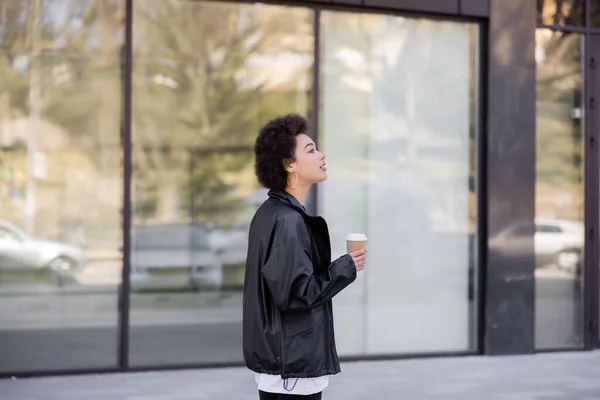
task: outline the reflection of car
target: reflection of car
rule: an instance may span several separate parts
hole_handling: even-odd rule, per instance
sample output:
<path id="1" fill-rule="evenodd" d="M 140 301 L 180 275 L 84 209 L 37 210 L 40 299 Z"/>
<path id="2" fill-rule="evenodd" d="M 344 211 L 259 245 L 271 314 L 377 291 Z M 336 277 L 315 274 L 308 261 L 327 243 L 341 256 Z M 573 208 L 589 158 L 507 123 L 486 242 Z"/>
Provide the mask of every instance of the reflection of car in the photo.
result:
<path id="1" fill-rule="evenodd" d="M 540 265 L 555 264 L 558 268 L 572 272 L 578 272 L 583 259 L 584 233 L 584 226 L 581 222 L 556 219 L 536 219 L 535 244 L 535 249 L 537 264 Z"/>
<path id="2" fill-rule="evenodd" d="M 530 239 L 533 233 L 536 259 L 536 266 L 540 267 L 553 264 L 560 269 L 572 272 L 579 272 L 583 258 L 584 232 L 584 226 L 581 222 L 561 219 L 537 218 L 535 222 L 535 226 L 529 223 L 520 223 L 511 225 L 490 240 L 493 248 L 501 249 L 516 255 L 524 253 L 530 245 Z"/>
<path id="3" fill-rule="evenodd" d="M 54 278 L 60 278 L 83 267 L 84 261 L 84 255 L 82 250 L 74 246 L 58 242 L 31 237 L 9 222 L 0 219 L 0 272 L 9 272 L 14 273 L 44 271 L 51 272 Z"/>
<path id="4" fill-rule="evenodd" d="M 159 225 L 138 226 L 134 227 L 132 237 L 131 268 L 131 285 L 133 289 L 150 289 L 201 288 L 220 289 L 223 277 L 222 264 L 215 255 L 208 238 L 207 229 L 203 225 L 180 224 L 163 224 Z"/>

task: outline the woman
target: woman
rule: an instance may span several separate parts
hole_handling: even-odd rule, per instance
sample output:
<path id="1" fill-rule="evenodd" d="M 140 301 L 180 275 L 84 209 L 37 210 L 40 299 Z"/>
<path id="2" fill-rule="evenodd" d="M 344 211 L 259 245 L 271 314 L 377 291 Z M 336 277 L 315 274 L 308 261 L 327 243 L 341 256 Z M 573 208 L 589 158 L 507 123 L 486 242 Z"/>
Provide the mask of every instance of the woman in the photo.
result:
<path id="1" fill-rule="evenodd" d="M 315 144 L 306 133 L 307 124 L 305 118 L 295 115 L 287 115 L 271 121 L 261 129 L 255 144 L 255 172 L 261 184 L 270 190 L 269 197 L 257 211 L 251 223 L 249 245 L 245 276 L 243 303 L 243 349 L 246 366 L 254 372 L 261 400 L 303 399 L 322 399 L 321 393 L 328 384 L 328 375 L 339 373 L 340 369 L 335 343 L 332 307 L 332 298 L 356 279 L 357 271 L 363 270 L 366 259 L 366 250 L 360 250 L 343 256 L 332 262 L 328 229 L 323 218 L 309 216 L 302 205 L 312 184 L 323 181 L 327 178 L 324 154 L 318 151 Z"/>

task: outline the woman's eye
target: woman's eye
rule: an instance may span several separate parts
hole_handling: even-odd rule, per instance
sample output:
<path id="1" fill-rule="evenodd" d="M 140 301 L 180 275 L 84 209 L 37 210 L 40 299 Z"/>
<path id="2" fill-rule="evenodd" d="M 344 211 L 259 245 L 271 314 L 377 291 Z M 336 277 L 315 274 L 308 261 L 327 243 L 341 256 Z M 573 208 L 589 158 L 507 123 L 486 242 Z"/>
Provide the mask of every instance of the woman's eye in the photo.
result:
<path id="1" fill-rule="evenodd" d="M 313 149 L 309 151 L 309 153 L 313 153 L 316 151 Z"/>

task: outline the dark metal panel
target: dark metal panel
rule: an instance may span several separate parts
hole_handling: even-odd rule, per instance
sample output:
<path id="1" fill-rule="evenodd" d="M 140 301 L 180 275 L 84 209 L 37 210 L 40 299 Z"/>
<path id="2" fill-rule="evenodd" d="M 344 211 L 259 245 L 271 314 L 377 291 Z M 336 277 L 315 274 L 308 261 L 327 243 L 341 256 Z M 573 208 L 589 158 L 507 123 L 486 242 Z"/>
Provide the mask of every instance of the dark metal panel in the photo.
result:
<path id="1" fill-rule="evenodd" d="M 585 0 L 584 9 L 584 24 L 585 28 L 590 29 L 591 27 L 591 4 L 590 0 Z M 588 54 L 590 53 L 585 53 Z"/>
<path id="2" fill-rule="evenodd" d="M 380 7 L 397 10 L 401 10 L 425 12 L 431 12 L 458 15 L 459 11 L 459 0 L 429 0 L 425 1 L 421 0 L 365 0 L 364 4 L 367 6 Z"/>
<path id="3" fill-rule="evenodd" d="M 130 277 L 131 229 L 131 212 L 132 208 L 131 199 L 132 153 L 131 125 L 132 119 L 132 79 L 133 35 L 133 0 L 126 0 L 125 21 L 125 41 L 122 55 L 123 93 L 122 135 L 123 155 L 123 208 L 122 217 L 123 253 L 122 283 L 119 289 L 119 326 L 120 330 L 119 353 L 119 367 L 128 368 L 129 353 Z"/>
<path id="4" fill-rule="evenodd" d="M 302 4 L 302 3 L 306 3 L 306 5 L 310 5 L 312 3 L 322 4 L 325 3 L 332 3 L 332 0 L 296 0 L 289 3 L 295 5 L 299 3 Z M 275 1 L 273 2 L 280 3 L 286 3 L 288 2 L 284 0 L 282 1 Z M 266 2 L 270 2 L 271 1 L 267 0 Z M 258 1 L 252 1 L 255 2 L 260 2 Z"/>
<path id="5" fill-rule="evenodd" d="M 535 46 L 536 3 L 519 0 L 491 0 L 490 8 L 489 37 L 487 167 L 487 225 L 488 231 L 485 306 L 485 336 L 484 351 L 488 354 L 510 354 L 531 353 L 534 349 L 534 292 L 535 288 L 534 273 L 535 263 L 534 242 L 535 194 L 535 167 L 536 69 L 534 56 Z M 511 231 L 519 226 L 524 227 L 516 231 Z"/>
<path id="6" fill-rule="evenodd" d="M 585 295 L 584 306 L 585 319 L 584 341 L 585 347 L 590 349 L 598 346 L 600 338 L 599 333 L 599 288 L 600 277 L 599 270 L 599 248 L 600 214 L 598 208 L 600 204 L 600 164 L 598 150 L 599 146 L 600 116 L 600 36 L 590 36 L 586 42 L 585 67 L 585 98 L 586 122 L 585 145 L 585 170 L 584 177 L 585 199 L 584 203 L 585 213 L 585 227 L 587 236 L 585 244 L 584 265 L 584 291 Z"/>
<path id="7" fill-rule="evenodd" d="M 477 305 L 477 320 L 476 343 L 478 352 L 483 354 L 486 330 L 485 323 L 486 300 L 484 295 L 486 291 L 485 285 L 487 281 L 486 271 L 487 249 L 487 235 L 488 229 L 487 225 L 488 205 L 486 193 L 488 193 L 487 182 L 487 127 L 488 82 L 489 28 L 488 23 L 481 23 L 479 31 L 479 59 L 478 102 L 479 119 L 477 124 L 479 128 L 476 133 L 477 145 L 476 171 L 477 217 L 477 238 L 476 242 L 477 256 L 477 294 L 475 298 Z"/>
<path id="8" fill-rule="evenodd" d="M 489 0 L 460 0 L 460 15 L 470 16 L 485 17 L 489 16 L 490 10 L 489 4 Z"/>
<path id="9" fill-rule="evenodd" d="M 344 4 L 357 5 L 361 5 L 363 4 L 363 0 L 331 0 L 330 2 L 334 4 Z"/>

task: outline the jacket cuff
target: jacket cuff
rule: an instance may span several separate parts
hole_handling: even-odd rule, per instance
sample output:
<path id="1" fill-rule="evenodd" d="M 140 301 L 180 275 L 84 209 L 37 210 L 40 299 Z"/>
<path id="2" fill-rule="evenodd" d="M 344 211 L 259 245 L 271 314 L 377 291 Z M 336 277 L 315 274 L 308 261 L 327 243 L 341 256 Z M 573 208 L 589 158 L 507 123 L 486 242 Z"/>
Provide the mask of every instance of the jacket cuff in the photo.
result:
<path id="1" fill-rule="evenodd" d="M 357 273 L 356 266 L 354 262 L 352 257 L 348 254 L 346 254 L 340 258 L 339 261 L 341 265 L 340 268 L 343 272 L 343 276 L 344 275 L 350 278 L 350 279 L 352 283 L 357 277 Z"/>

